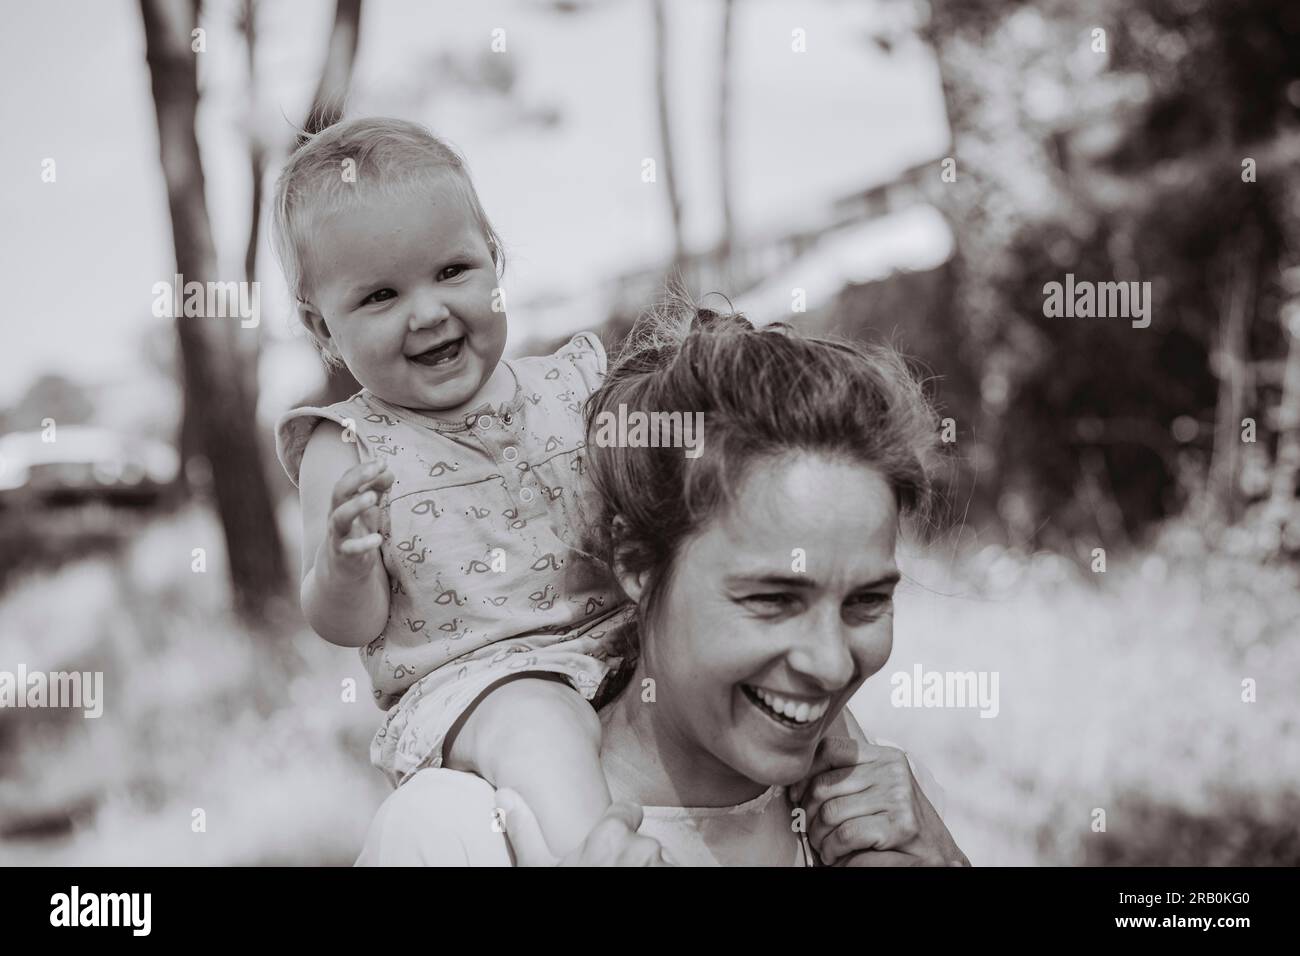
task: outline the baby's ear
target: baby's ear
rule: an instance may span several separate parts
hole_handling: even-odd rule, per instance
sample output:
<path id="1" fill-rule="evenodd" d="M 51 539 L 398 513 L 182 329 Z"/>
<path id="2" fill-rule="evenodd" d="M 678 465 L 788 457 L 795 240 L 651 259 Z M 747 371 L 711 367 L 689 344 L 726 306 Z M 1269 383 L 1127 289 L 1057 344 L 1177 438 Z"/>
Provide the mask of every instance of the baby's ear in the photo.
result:
<path id="1" fill-rule="evenodd" d="M 338 357 L 338 352 L 329 329 L 323 317 L 309 302 L 298 300 L 296 306 L 298 318 L 311 335 L 319 349 L 327 356 Z"/>

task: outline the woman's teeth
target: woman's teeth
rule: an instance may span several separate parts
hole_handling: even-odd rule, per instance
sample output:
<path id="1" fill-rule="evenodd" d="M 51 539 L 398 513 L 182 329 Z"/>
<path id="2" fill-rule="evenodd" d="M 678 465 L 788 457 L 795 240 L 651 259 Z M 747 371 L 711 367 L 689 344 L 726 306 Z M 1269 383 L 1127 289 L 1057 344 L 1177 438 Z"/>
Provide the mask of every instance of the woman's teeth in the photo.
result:
<path id="1" fill-rule="evenodd" d="M 764 689 L 745 685 L 745 689 L 755 698 L 776 715 L 797 724 L 807 724 L 819 720 L 826 712 L 830 704 L 829 698 L 813 703 L 788 699 Z"/>

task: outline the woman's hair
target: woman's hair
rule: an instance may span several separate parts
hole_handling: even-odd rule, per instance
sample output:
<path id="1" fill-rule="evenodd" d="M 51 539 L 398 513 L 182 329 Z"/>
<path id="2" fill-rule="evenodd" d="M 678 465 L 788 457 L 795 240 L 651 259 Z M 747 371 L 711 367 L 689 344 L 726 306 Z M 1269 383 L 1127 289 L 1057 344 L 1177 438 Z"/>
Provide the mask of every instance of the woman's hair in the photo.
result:
<path id="1" fill-rule="evenodd" d="M 308 301 L 310 284 L 304 252 L 316 227 L 326 215 L 377 195 L 411 194 L 449 172 L 483 232 L 498 273 L 504 270 L 504 249 L 480 202 L 463 158 L 454 148 L 418 124 L 394 118 L 372 117 L 341 121 L 307 138 L 291 155 L 277 181 L 272 208 L 271 239 L 291 293 L 299 303 Z M 329 365 L 340 361 L 326 352 L 321 353 Z"/>
<path id="2" fill-rule="evenodd" d="M 875 467 L 892 488 L 901 514 L 928 514 L 937 443 L 937 421 L 919 383 L 893 348 L 804 335 L 782 323 L 755 329 L 741 314 L 722 314 L 676 299 L 639 320 L 587 406 L 588 462 L 600 510 L 592 529 L 596 554 L 611 567 L 647 577 L 641 605 L 642 621 L 653 618 L 681 544 L 726 507 L 756 461 L 795 452 L 811 452 Z M 594 425 L 605 411 L 617 415 L 620 405 L 631 412 L 703 413 L 704 446 L 699 458 L 687 458 L 680 449 L 603 447 L 592 441 Z"/>

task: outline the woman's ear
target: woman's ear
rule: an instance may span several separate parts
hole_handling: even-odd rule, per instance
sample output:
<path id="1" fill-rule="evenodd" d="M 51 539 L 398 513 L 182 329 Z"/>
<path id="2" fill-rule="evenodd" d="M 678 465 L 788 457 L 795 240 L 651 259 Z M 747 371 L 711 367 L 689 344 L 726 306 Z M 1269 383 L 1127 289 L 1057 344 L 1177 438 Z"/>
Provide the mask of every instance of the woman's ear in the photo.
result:
<path id="1" fill-rule="evenodd" d="M 629 547 L 626 541 L 627 524 L 623 516 L 615 516 L 612 523 L 613 533 L 614 576 L 624 591 L 633 602 L 639 603 L 644 593 L 648 578 L 648 571 L 632 572 L 628 570 L 626 559 Z"/>
<path id="2" fill-rule="evenodd" d="M 634 603 L 639 603 L 644 593 L 647 576 L 647 572 L 632 574 L 628 572 L 620 565 L 616 564 L 615 576 L 623 590 Z"/>

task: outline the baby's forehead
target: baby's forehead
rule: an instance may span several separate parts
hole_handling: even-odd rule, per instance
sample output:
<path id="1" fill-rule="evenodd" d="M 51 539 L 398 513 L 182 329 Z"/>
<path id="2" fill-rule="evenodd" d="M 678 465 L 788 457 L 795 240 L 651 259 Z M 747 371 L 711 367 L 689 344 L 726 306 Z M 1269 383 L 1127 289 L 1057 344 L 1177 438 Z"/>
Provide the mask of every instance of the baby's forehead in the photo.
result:
<path id="1" fill-rule="evenodd" d="M 324 240 L 331 241 L 343 238 L 354 243 L 360 235 L 371 243 L 384 244 L 416 241 L 411 229 L 423 232 L 427 229 L 445 241 L 439 245 L 464 246 L 464 254 L 474 253 L 489 240 L 487 232 L 469 196 L 450 183 L 432 184 L 402 188 L 363 188 L 349 196 L 319 204 L 310 216 L 305 217 L 298 232 L 299 247 L 305 257 Z"/>
<path id="2" fill-rule="evenodd" d="M 401 170 L 361 177 L 354 182 L 324 183 L 303 201 L 304 219 L 318 227 L 325 227 L 361 212 L 394 207 L 425 207 L 432 213 L 464 211 L 472 218 L 476 218 L 472 188 L 460 171 L 444 166 L 421 170 L 407 171 Z"/>
<path id="3" fill-rule="evenodd" d="M 302 231 L 298 254 L 302 267 L 303 285 L 310 296 L 362 285 L 383 275 L 394 281 L 409 270 L 425 271 L 437 261 L 491 256 L 491 239 L 468 205 L 458 202 L 412 201 L 404 197 L 378 196 L 368 201 L 360 200 L 325 214 Z"/>

